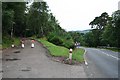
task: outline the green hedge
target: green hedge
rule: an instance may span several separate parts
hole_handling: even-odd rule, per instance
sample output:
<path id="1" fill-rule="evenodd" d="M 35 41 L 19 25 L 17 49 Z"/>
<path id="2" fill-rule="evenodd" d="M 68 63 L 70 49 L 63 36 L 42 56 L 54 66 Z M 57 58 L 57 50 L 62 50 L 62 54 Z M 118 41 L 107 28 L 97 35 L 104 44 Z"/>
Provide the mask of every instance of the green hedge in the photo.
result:
<path id="1" fill-rule="evenodd" d="M 74 48 L 74 43 L 72 39 L 70 37 L 69 39 L 65 36 L 59 36 L 54 33 L 50 33 L 47 37 L 47 40 L 52 43 L 59 46 L 63 46 L 67 48 Z"/>
<path id="2" fill-rule="evenodd" d="M 14 37 L 15 38 L 10 38 L 10 36 L 3 36 L 2 39 L 2 48 L 6 48 L 11 47 L 12 44 L 17 45 L 21 44 L 20 43 L 20 38 Z"/>

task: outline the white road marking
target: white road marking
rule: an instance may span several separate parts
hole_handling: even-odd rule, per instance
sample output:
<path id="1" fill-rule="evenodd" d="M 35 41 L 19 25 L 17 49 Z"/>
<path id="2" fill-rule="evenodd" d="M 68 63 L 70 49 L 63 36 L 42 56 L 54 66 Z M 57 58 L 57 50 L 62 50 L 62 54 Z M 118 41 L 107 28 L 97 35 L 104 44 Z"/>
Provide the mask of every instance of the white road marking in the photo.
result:
<path id="1" fill-rule="evenodd" d="M 106 53 L 100 50 L 96 49 L 98 51 L 100 51 L 104 54 L 111 57 L 116 59 L 119 60 L 119 58 L 112 55 Z"/>
<path id="2" fill-rule="evenodd" d="M 85 57 L 86 51 L 86 49 L 83 50 L 85 50 L 84 55 L 84 57 L 85 65 L 88 66 L 88 64 Z"/>
<path id="3" fill-rule="evenodd" d="M 88 65 L 87 61 L 85 59 L 85 65 Z"/>

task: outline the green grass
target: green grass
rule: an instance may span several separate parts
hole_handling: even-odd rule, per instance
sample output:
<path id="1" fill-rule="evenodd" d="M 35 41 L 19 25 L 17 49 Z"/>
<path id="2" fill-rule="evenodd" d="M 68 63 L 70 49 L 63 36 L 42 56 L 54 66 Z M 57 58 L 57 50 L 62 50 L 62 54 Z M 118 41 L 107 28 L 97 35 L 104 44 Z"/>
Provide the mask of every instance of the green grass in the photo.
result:
<path id="1" fill-rule="evenodd" d="M 0 44 L 0 49 L 2 49 L 2 44 Z"/>
<path id="2" fill-rule="evenodd" d="M 84 57 L 83 57 L 85 50 L 80 48 L 79 49 L 75 49 L 73 52 L 73 59 L 74 59 L 78 61 L 83 62 L 84 61 Z"/>
<path id="3" fill-rule="evenodd" d="M 47 49 L 49 50 L 51 55 L 54 56 L 61 56 L 68 57 L 68 54 L 69 50 L 67 48 L 59 46 L 57 46 L 45 40 L 40 39 L 39 41 L 46 46 Z"/>
<path id="4" fill-rule="evenodd" d="M 10 40 L 6 39 L 5 38 L 2 44 L 2 47 L 3 49 L 11 47 L 12 43 L 13 44 L 16 46 L 20 44 L 20 39 L 18 38 L 13 38 L 12 40 L 8 39 Z"/>
<path id="5" fill-rule="evenodd" d="M 104 48 L 110 50 L 117 52 L 120 52 L 120 49 L 116 48 Z"/>
<path id="6" fill-rule="evenodd" d="M 51 55 L 54 56 L 59 57 L 60 56 L 68 58 L 69 54 L 69 49 L 68 49 L 64 47 L 55 45 L 47 41 L 42 39 L 38 39 L 38 41 L 39 41 L 43 44 L 44 44 L 45 47 L 49 50 Z M 75 49 L 73 52 L 73 59 L 77 61 L 82 62 L 84 61 L 84 56 L 83 58 L 84 52 L 84 50 L 82 49 Z"/>
<path id="7" fill-rule="evenodd" d="M 20 43 L 20 38 L 14 38 L 14 43 L 15 45 L 19 45 Z"/>

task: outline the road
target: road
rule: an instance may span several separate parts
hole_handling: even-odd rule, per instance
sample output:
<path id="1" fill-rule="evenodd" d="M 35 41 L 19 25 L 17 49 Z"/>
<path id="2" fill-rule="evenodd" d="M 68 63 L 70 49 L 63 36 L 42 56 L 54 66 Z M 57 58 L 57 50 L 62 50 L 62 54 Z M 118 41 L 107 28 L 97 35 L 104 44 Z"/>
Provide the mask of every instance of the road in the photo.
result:
<path id="1" fill-rule="evenodd" d="M 84 66 L 85 71 L 87 74 L 88 78 L 118 78 L 118 70 L 119 72 L 118 67 L 118 60 L 119 60 L 118 56 L 118 52 L 114 52 L 109 50 L 102 49 L 90 48 L 85 48 L 86 51 L 85 58 L 88 64 L 88 66 Z"/>
<path id="2" fill-rule="evenodd" d="M 43 45 L 37 42 L 35 42 L 35 48 L 31 48 L 30 45 L 31 44 L 29 40 L 28 39 L 25 43 L 25 47 L 24 49 L 18 48 L 10 49 L 3 51 L 3 66 L 2 64 L 3 68 L 3 78 L 86 78 L 86 74 L 84 70 L 83 66 L 79 65 L 70 65 L 64 64 L 57 62 L 54 61 L 50 58 L 46 56 L 48 53 L 47 49 L 42 46 Z"/>

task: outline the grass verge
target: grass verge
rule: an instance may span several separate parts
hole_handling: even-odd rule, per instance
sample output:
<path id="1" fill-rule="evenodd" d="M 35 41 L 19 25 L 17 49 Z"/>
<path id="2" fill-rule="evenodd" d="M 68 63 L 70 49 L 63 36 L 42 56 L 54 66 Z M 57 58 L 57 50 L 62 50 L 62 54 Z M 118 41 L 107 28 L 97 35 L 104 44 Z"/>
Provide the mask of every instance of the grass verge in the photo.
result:
<path id="1" fill-rule="evenodd" d="M 2 49 L 2 44 L 0 44 L 0 49 Z"/>
<path id="2" fill-rule="evenodd" d="M 4 39 L 3 43 L 2 44 L 2 49 L 8 48 L 13 44 L 16 46 L 20 44 L 20 38 L 13 38 L 12 40 Z"/>
<path id="3" fill-rule="evenodd" d="M 59 56 L 63 57 L 67 57 L 68 59 L 69 53 L 69 49 L 68 49 L 64 47 L 55 45 L 47 41 L 42 39 L 38 39 L 38 41 L 42 43 L 50 52 L 50 53 L 52 56 L 61 57 Z M 83 62 L 84 60 L 84 56 L 83 58 L 84 52 L 84 50 L 80 48 L 81 49 L 75 49 L 73 52 L 73 60 L 75 60 L 79 62 Z"/>
<path id="4" fill-rule="evenodd" d="M 117 52 L 120 52 L 120 49 L 118 48 L 104 48 L 106 49 Z"/>
<path id="5" fill-rule="evenodd" d="M 68 54 L 69 50 L 67 48 L 59 46 L 57 46 L 45 40 L 41 39 L 39 40 L 37 41 L 39 41 L 43 44 L 44 44 L 45 47 L 49 50 L 51 55 L 54 56 L 61 56 L 68 57 Z"/>
<path id="6" fill-rule="evenodd" d="M 77 48 L 79 49 L 75 49 L 73 52 L 73 59 L 77 61 L 82 62 L 84 61 L 84 57 L 83 57 L 85 50 L 81 48 Z"/>

